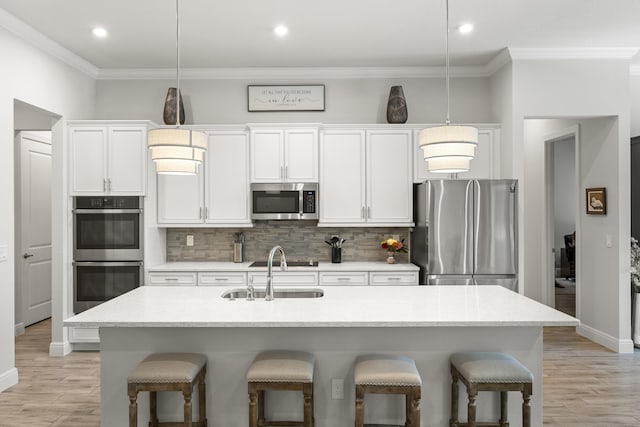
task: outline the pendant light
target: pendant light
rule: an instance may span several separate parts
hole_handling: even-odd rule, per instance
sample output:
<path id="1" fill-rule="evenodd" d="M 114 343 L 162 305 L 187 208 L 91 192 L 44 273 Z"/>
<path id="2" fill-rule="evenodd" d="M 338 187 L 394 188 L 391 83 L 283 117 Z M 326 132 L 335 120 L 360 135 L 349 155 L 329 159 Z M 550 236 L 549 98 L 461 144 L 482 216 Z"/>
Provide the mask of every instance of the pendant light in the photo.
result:
<path id="1" fill-rule="evenodd" d="M 179 0 L 176 0 L 176 94 L 176 119 L 175 128 L 163 128 L 148 131 L 148 145 L 151 150 L 152 157 L 158 174 L 174 174 L 178 175 L 189 174 L 196 174 L 198 170 L 198 165 L 202 163 L 207 146 L 207 137 L 205 133 L 180 128 L 180 121 L 180 13 Z"/>
<path id="2" fill-rule="evenodd" d="M 429 171 L 436 173 L 454 173 L 467 172 L 470 167 L 470 160 L 474 158 L 475 150 L 478 140 L 478 130 L 470 126 L 450 125 L 450 84 L 449 49 L 449 1 L 446 0 L 446 35 L 445 39 L 446 49 L 446 85 L 447 109 L 445 125 L 427 128 L 420 132 L 420 146 L 423 150 L 424 158 L 427 162 Z"/>

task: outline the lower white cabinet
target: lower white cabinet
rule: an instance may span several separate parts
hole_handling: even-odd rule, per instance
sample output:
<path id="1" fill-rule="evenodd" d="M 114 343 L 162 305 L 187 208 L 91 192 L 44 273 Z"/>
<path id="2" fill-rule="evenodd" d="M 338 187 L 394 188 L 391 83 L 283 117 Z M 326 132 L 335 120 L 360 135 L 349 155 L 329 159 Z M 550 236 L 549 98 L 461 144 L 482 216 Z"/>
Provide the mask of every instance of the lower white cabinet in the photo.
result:
<path id="1" fill-rule="evenodd" d="M 364 286 L 368 285 L 369 273 L 360 271 L 361 272 L 319 272 L 319 282 L 320 286 L 334 286 L 338 285 L 360 286 Z"/>
<path id="2" fill-rule="evenodd" d="M 409 271 L 410 272 L 399 272 L 395 273 L 385 272 L 369 272 L 369 281 L 370 285 L 418 285 L 418 271 L 413 272 Z"/>
<path id="3" fill-rule="evenodd" d="M 288 286 L 292 287 L 301 286 L 318 286 L 318 273 L 314 272 L 274 271 L 273 274 L 273 282 L 274 286 Z M 248 272 L 248 279 L 250 283 L 253 279 L 253 283 L 254 287 L 261 287 L 266 286 L 267 272 Z"/>
<path id="4" fill-rule="evenodd" d="M 147 285 L 154 286 L 162 285 L 177 286 L 195 286 L 197 283 L 197 272 L 171 272 L 163 273 L 153 272 L 149 274 L 149 279 Z"/>
<path id="5" fill-rule="evenodd" d="M 198 286 L 247 286 L 247 273 L 241 272 L 200 272 L 198 275 Z"/>

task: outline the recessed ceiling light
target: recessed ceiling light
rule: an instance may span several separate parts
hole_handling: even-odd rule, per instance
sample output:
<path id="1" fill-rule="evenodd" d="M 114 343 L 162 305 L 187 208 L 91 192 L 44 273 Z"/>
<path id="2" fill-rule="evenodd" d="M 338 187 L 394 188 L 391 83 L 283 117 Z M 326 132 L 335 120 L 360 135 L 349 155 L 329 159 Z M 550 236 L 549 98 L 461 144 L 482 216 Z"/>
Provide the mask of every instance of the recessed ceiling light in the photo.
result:
<path id="1" fill-rule="evenodd" d="M 97 27 L 92 30 L 93 35 L 99 38 L 105 38 L 108 34 L 107 30 L 101 27 Z"/>
<path id="2" fill-rule="evenodd" d="M 282 25 L 279 25 L 274 28 L 274 33 L 278 36 L 282 37 L 284 36 L 288 33 L 288 29 L 286 26 Z"/>
<path id="3" fill-rule="evenodd" d="M 463 23 L 465 24 L 461 24 L 458 28 L 459 33 L 463 34 L 467 34 L 473 31 L 474 27 L 473 24 L 469 23 Z"/>

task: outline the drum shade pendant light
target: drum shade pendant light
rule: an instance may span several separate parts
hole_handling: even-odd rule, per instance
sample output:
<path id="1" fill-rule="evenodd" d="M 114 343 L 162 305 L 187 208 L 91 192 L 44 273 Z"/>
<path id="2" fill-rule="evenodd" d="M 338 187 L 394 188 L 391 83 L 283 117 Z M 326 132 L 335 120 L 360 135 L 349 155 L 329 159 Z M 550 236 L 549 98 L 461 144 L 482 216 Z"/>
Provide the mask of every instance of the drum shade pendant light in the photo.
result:
<path id="1" fill-rule="evenodd" d="M 478 140 L 478 130 L 470 126 L 450 125 L 450 84 L 449 49 L 449 1 L 446 0 L 446 35 L 445 39 L 446 49 L 446 85 L 447 109 L 445 125 L 427 128 L 420 132 L 420 146 L 423 150 L 424 158 L 427 162 L 429 171 L 436 173 L 454 173 L 467 172 L 470 167 L 470 160 L 474 158 L 475 150 Z"/>
<path id="2" fill-rule="evenodd" d="M 207 137 L 205 133 L 180 128 L 180 121 L 180 13 L 179 0 L 176 0 L 176 94 L 176 119 L 175 128 L 165 128 L 155 129 L 148 132 L 148 145 L 151 150 L 152 158 L 156 166 L 157 174 L 196 174 L 198 170 L 198 165 L 203 161 L 205 152 L 207 148 Z"/>

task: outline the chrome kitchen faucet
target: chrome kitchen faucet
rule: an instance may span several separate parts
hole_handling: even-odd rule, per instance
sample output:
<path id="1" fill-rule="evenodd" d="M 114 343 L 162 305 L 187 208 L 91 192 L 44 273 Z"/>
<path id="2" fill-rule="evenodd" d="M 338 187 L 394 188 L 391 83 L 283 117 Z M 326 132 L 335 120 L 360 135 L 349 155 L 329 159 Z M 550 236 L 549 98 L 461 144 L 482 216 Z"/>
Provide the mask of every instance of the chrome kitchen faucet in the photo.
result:
<path id="1" fill-rule="evenodd" d="M 282 271 L 287 270 L 287 265 L 285 253 L 282 247 L 278 245 L 272 248 L 269 254 L 267 265 L 267 274 L 266 289 L 265 300 L 270 301 L 274 300 L 274 293 L 272 271 L 273 258 L 277 250 L 280 252 L 280 267 Z"/>

